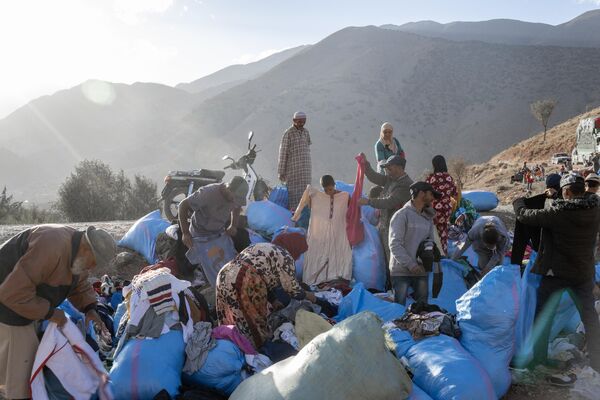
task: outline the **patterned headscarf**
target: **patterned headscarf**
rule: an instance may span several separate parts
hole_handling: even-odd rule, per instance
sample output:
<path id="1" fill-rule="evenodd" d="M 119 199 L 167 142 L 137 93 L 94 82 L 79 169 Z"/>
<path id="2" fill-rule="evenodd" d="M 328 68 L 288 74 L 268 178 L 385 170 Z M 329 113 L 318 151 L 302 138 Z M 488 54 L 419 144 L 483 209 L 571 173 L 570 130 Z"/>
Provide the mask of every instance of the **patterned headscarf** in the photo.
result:
<path id="1" fill-rule="evenodd" d="M 390 149 L 392 150 L 394 154 L 396 154 L 398 149 L 397 148 L 396 143 L 393 136 L 393 126 L 388 122 L 386 122 L 382 124 L 380 131 L 380 141 L 385 145 L 389 145 Z M 384 137 L 384 130 L 392 130 L 392 136 L 391 136 L 389 141 L 386 141 Z"/>
<path id="2" fill-rule="evenodd" d="M 296 261 L 302 254 L 308 250 L 308 246 L 305 238 L 302 234 L 294 232 L 289 233 L 285 232 L 278 235 L 272 242 L 274 244 L 288 251 Z"/>

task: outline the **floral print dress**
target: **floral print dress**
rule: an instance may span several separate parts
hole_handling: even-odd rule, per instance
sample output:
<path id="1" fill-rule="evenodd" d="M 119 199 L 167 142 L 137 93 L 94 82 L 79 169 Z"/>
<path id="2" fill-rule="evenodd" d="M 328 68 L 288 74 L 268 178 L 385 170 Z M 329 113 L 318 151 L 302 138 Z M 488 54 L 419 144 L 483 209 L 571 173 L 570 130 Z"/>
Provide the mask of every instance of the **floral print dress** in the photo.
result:
<path id="1" fill-rule="evenodd" d="M 268 293 L 276 288 L 281 287 L 294 299 L 304 299 L 305 293 L 295 277 L 295 261 L 288 251 L 276 245 L 269 243 L 260 243 L 251 246 L 242 251 L 236 258 L 224 266 L 220 271 L 217 279 L 216 300 L 217 316 L 219 325 L 235 325 L 243 335 L 247 337 L 257 348 L 261 347 L 265 341 L 271 338 L 272 333 L 267 321 L 270 310 L 270 304 L 268 300 Z"/>
<path id="2" fill-rule="evenodd" d="M 436 226 L 444 252 L 447 254 L 448 242 L 448 230 L 452 209 L 451 198 L 456 197 L 458 193 L 457 188 L 452 177 L 446 171 L 430 174 L 426 181 L 431 184 L 436 191 L 442 193 L 442 199 L 434 201 L 433 206 L 436 211 L 434 222 Z"/>

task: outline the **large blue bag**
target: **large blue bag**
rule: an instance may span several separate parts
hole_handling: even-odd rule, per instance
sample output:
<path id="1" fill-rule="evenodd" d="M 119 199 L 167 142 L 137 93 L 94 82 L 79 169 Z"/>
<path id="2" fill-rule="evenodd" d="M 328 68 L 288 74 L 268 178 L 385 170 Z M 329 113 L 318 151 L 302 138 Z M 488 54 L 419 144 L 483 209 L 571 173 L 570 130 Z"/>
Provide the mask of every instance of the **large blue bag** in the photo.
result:
<path id="1" fill-rule="evenodd" d="M 176 396 L 181 385 L 181 373 L 185 359 L 185 345 L 181 331 L 172 331 L 155 339 L 130 339 L 116 357 L 110 370 L 111 388 L 116 400 L 136 399 L 141 400 L 151 400 L 163 389 L 167 391 L 172 398 Z"/>
<path id="2" fill-rule="evenodd" d="M 247 231 L 249 235 L 250 242 L 253 246 L 253 244 L 262 243 L 268 242 L 269 241 L 265 239 L 259 234 L 250 229 L 247 229 Z"/>
<path id="3" fill-rule="evenodd" d="M 433 274 L 429 274 L 429 296 L 428 303 L 437 305 L 452 314 L 456 314 L 456 302 L 463 294 L 467 292 L 467 287 L 463 275 L 463 267 L 461 264 L 449 259 L 442 259 L 440 263 L 441 269 L 443 273 L 443 282 L 441 290 L 437 298 L 432 298 Z"/>
<path id="4" fill-rule="evenodd" d="M 499 199 L 495 193 L 487 191 L 475 191 L 463 191 L 462 196 L 473 204 L 473 207 L 479 212 L 491 211 L 497 207 L 499 203 Z"/>
<path id="5" fill-rule="evenodd" d="M 445 335 L 440 335 L 420 340 L 406 352 L 409 366 L 414 375 L 413 382 L 435 400 L 463 399 L 493 400 L 497 398 L 490 378 L 480 363 L 462 347 L 456 339 Z"/>
<path id="6" fill-rule="evenodd" d="M 158 260 L 155 253 L 156 240 L 159 234 L 165 231 L 171 224 L 167 221 L 161 218 L 160 210 L 155 210 L 136 221 L 125 235 L 118 243 L 119 246 L 131 249 L 139 253 L 151 264 L 155 264 Z"/>
<path id="7" fill-rule="evenodd" d="M 363 283 L 357 283 L 351 292 L 343 298 L 338 308 L 338 314 L 334 319 L 339 322 L 349 317 L 364 311 L 370 311 L 376 314 L 384 321 L 391 321 L 399 318 L 405 313 L 405 307 L 399 304 L 386 301 L 378 298 L 365 289 Z"/>
<path id="8" fill-rule="evenodd" d="M 500 398 L 505 395 L 511 385 L 511 376 L 508 366 L 516 350 L 515 336 L 520 304 L 521 282 L 520 267 L 516 265 L 497 266 L 460 298 L 457 302 L 457 319 L 462 332 L 460 341 L 464 348 L 472 354 L 483 366 L 492 380 L 496 396 Z"/>
<path id="9" fill-rule="evenodd" d="M 386 266 L 384 253 L 382 245 L 377 229 L 366 221 L 363 216 L 362 220 L 364 228 L 364 240 L 359 244 L 352 248 L 353 278 L 358 282 L 363 283 L 365 287 L 381 291 L 385 290 L 386 274 Z"/>
<path id="10" fill-rule="evenodd" d="M 268 200 L 286 209 L 290 208 L 289 207 L 289 194 L 288 190 L 286 186 L 277 186 L 273 188 L 269 196 Z"/>
<path id="11" fill-rule="evenodd" d="M 430 396 L 419 387 L 413 382 L 412 388 L 412 392 L 408 398 L 408 400 L 433 400 Z"/>
<path id="12" fill-rule="evenodd" d="M 348 193 L 352 196 L 354 189 L 354 184 L 349 184 L 342 181 L 336 180 L 335 182 L 335 186 L 336 190 Z"/>
<path id="13" fill-rule="evenodd" d="M 245 362 L 245 356 L 235 344 L 228 340 L 217 340 L 217 345 L 209 351 L 207 358 L 202 368 L 193 374 L 183 374 L 183 379 L 186 384 L 193 385 L 200 385 L 208 388 L 217 390 L 228 396 L 233 392 L 242 381 L 241 373 Z"/>
<path id="14" fill-rule="evenodd" d="M 248 226 L 253 230 L 268 237 L 272 237 L 276 230 L 283 226 L 294 226 L 294 224 L 291 220 L 292 214 L 289 210 L 267 200 L 252 202 L 247 207 L 246 212 L 248 220 Z"/>

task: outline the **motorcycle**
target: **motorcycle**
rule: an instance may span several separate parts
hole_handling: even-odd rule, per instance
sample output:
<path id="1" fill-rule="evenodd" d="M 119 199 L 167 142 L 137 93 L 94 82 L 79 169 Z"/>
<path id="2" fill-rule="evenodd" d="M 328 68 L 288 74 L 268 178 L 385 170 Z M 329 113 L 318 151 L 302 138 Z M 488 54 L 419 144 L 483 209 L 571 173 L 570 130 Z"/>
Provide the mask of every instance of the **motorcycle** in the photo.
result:
<path id="1" fill-rule="evenodd" d="M 201 169 L 200 170 L 176 171 L 170 171 L 164 179 L 165 185 L 161 193 L 161 197 L 163 204 L 163 213 L 166 219 L 170 221 L 175 221 L 178 217 L 178 211 L 179 203 L 184 199 L 189 196 L 201 187 L 215 183 L 221 183 L 225 175 L 225 171 Z M 252 165 L 256 158 L 256 144 L 252 146 L 253 131 L 250 131 L 248 138 L 248 152 L 237 161 L 227 155 L 223 157 L 223 160 L 231 160 L 232 164 L 228 165 L 223 169 L 242 170 L 245 172 L 244 178 L 248 183 L 250 189 L 248 194 L 247 201 L 258 200 L 262 200 L 268 195 L 269 189 L 265 182 L 258 176 Z"/>
<path id="2" fill-rule="evenodd" d="M 268 196 L 270 189 L 264 180 L 258 176 L 253 167 L 257 154 L 261 150 L 256 150 L 257 144 L 252 145 L 252 140 L 254 135 L 253 131 L 250 131 L 248 137 L 248 152 L 237 160 L 237 161 L 228 155 L 224 156 L 222 160 L 229 160 L 233 162 L 223 169 L 244 170 L 244 178 L 248 184 L 249 189 L 247 196 L 247 203 L 263 200 Z"/>

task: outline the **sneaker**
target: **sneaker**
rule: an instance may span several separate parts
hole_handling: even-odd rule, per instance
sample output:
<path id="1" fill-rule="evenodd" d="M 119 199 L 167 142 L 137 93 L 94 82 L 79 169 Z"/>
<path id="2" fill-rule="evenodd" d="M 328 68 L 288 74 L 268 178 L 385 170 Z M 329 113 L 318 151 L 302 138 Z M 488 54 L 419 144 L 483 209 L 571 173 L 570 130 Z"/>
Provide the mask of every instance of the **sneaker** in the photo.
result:
<path id="1" fill-rule="evenodd" d="M 564 387 L 568 387 L 572 386 L 577 381 L 577 377 L 573 372 L 568 374 L 554 374 L 547 377 L 546 380 L 551 384 L 555 386 Z"/>

